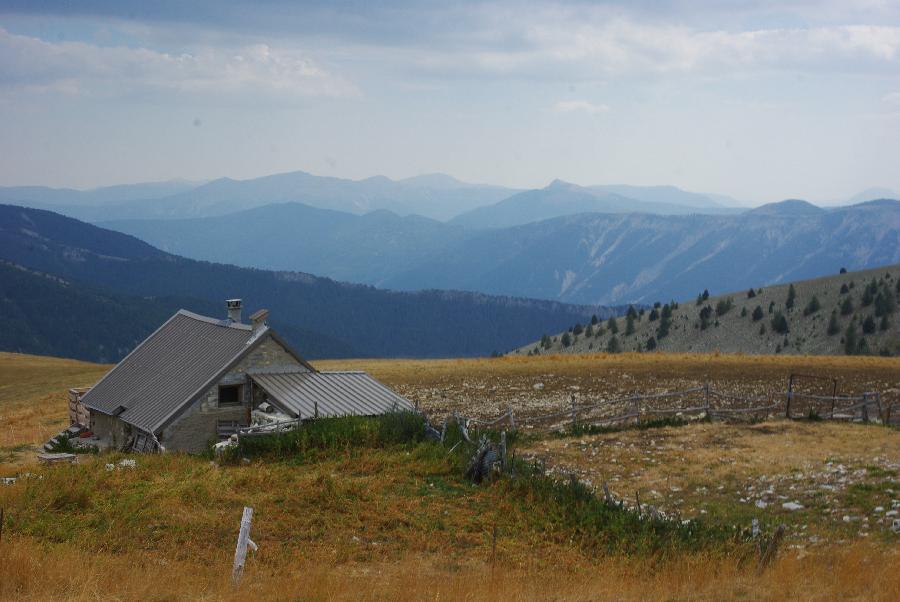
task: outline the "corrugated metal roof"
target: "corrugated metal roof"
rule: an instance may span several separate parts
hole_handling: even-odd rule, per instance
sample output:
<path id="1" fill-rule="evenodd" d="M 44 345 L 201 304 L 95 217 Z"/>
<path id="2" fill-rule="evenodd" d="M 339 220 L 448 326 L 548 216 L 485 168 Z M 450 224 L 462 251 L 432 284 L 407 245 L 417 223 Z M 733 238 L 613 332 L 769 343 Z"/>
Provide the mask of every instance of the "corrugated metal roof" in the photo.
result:
<path id="1" fill-rule="evenodd" d="M 82 399 L 83 404 L 90 409 L 113 415 L 151 433 L 183 405 L 193 399 L 201 388 L 252 347 L 253 342 L 262 338 L 253 334 L 251 326 L 206 317 L 181 310 L 144 341 L 94 386 Z M 123 406 L 125 411 L 117 413 Z"/>
<path id="2" fill-rule="evenodd" d="M 378 415 L 394 410 L 413 410 L 414 406 L 410 401 L 400 396 L 364 372 L 266 372 L 250 374 L 251 379 L 268 393 L 278 405 L 302 418 L 310 418 L 314 416 L 317 404 L 319 417 L 351 415 Z"/>

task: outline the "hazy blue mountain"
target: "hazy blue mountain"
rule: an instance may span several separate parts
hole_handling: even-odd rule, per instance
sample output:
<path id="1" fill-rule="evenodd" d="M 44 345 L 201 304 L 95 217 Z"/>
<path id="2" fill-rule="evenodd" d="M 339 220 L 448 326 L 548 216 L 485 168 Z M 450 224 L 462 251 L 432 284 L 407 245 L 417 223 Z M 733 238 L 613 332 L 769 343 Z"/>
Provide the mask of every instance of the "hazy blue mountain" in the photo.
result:
<path id="1" fill-rule="evenodd" d="M 100 205 L 115 204 L 154 199 L 184 192 L 203 184 L 182 180 L 163 181 L 110 186 L 86 190 L 37 186 L 0 187 L 0 203 L 47 208 L 88 208 Z"/>
<path id="2" fill-rule="evenodd" d="M 670 185 L 648 186 L 618 185 L 599 185 L 588 187 L 589 189 L 604 192 L 608 192 L 647 203 L 660 203 L 682 207 L 719 211 L 739 207 L 739 202 L 726 196 L 691 192 Z"/>
<path id="3" fill-rule="evenodd" d="M 847 200 L 847 204 L 856 204 L 872 200 L 887 199 L 900 199 L 900 192 L 891 189 L 879 187 L 874 187 L 865 190 L 855 195 Z"/>
<path id="4" fill-rule="evenodd" d="M 243 180 L 222 178 L 166 196 L 101 206 L 42 204 L 41 207 L 51 207 L 78 219 L 95 222 L 104 220 L 185 218 L 219 216 L 271 204 L 298 202 L 314 207 L 335 210 L 359 215 L 382 209 L 402 215 L 416 214 L 435 219 L 445 220 L 465 211 L 506 198 L 518 191 L 496 186 L 468 184 L 442 174 L 433 174 L 395 181 L 381 175 L 359 180 L 319 176 L 299 171 Z M 19 204 L 35 205 L 30 202 Z"/>
<path id="5" fill-rule="evenodd" d="M 384 279 L 413 268 L 471 235 L 465 229 L 418 216 L 401 217 L 383 209 L 360 216 L 295 203 L 270 205 L 223 216 L 180 220 L 131 220 L 103 222 L 99 225 L 135 236 L 162 250 L 191 258 L 266 269 L 303 271 L 341 280 L 379 285 Z"/>
<path id="6" fill-rule="evenodd" d="M 738 215 L 582 214 L 480 233 L 415 269 L 385 281 L 390 288 L 459 288 L 495 294 L 512 294 L 571 302 L 614 304 L 690 298 L 707 287 L 711 291 L 727 291 L 832 274 L 840 268 L 863 269 L 900 262 L 900 201 L 883 200 L 827 211 L 799 200 L 775 203 Z"/>
<path id="7" fill-rule="evenodd" d="M 57 277 L 73 286 L 114 296 L 195 299 L 218 306 L 231 297 L 244 297 L 248 313 L 265 306 L 271 310 L 272 322 L 287 333 L 308 332 L 325 335 L 320 347 L 341 345 L 361 355 L 427 357 L 480 355 L 519 347 L 546 332 L 557 331 L 596 312 L 601 318 L 611 313 L 603 308 L 567 305 L 558 302 L 450 291 L 393 292 L 362 285 L 343 283 L 298 272 L 274 272 L 192 260 L 165 253 L 133 237 L 42 210 L 0 204 L 0 260 Z M 0 329 L 8 327 L 6 320 L 15 318 L 0 315 Z M 65 306 L 48 311 L 65 311 Z"/>
<path id="8" fill-rule="evenodd" d="M 669 202 L 673 200 L 687 200 L 693 203 L 702 202 L 695 195 L 667 187 L 655 192 L 647 188 L 621 186 L 617 187 L 583 187 L 556 179 L 546 188 L 524 191 L 492 205 L 471 210 L 454 218 L 451 223 L 474 228 L 500 228 L 520 225 L 563 216 L 584 213 L 629 213 L 636 212 L 657 214 L 726 213 L 735 211 L 708 201 L 703 209 L 694 206 Z M 648 199 L 658 198 L 663 200 L 641 200 L 625 195 L 624 191 L 630 191 Z"/>

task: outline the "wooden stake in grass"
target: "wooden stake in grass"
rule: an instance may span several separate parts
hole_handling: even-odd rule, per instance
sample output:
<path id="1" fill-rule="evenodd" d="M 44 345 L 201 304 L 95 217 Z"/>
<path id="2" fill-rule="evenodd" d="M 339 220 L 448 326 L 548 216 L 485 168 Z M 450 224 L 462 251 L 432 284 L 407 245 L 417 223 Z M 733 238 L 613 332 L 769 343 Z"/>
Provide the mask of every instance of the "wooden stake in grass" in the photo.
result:
<path id="1" fill-rule="evenodd" d="M 784 535 L 786 528 L 784 524 L 780 524 L 777 528 L 760 559 L 757 571 L 757 575 L 760 575 L 764 570 L 775 558 L 780 543 Z"/>
<path id="2" fill-rule="evenodd" d="M 244 507 L 242 517 L 233 566 L 232 581 L 233 585 L 238 585 L 242 575 L 245 564 L 248 546 L 255 551 L 259 548 L 249 537 L 252 520 L 253 509 L 249 507 Z"/>

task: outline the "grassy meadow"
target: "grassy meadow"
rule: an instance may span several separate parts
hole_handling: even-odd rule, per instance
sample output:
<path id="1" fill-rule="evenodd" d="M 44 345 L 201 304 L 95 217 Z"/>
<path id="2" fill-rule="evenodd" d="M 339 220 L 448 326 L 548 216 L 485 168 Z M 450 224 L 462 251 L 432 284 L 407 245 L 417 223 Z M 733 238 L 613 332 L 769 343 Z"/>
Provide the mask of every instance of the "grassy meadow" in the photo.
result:
<path id="1" fill-rule="evenodd" d="M 194 455 L 136 456 L 136 467 L 121 466 L 122 454 L 80 456 L 78 465 L 45 467 L 34 464 L 34 448 L 66 422 L 66 388 L 95 382 L 109 367 L 57 359 L 0 354 L 0 476 L 20 476 L 14 485 L 0 485 L 0 506 L 6 512 L 0 550 L 0 599 L 33 600 L 211 600 L 251 598 L 281 600 L 627 600 L 900 599 L 900 538 L 879 521 L 900 497 L 900 433 L 895 428 L 821 422 L 773 420 L 745 425 L 710 423 L 570 436 L 535 431 L 524 433 L 514 451 L 521 460 L 537 460 L 564 483 L 573 473 L 582 483 L 607 481 L 615 498 L 631 506 L 636 492 L 645 503 L 708 528 L 706 539 L 679 540 L 662 528 L 654 545 L 639 545 L 653 526 L 631 524 L 627 515 L 610 515 L 600 522 L 593 502 L 537 482 L 502 479 L 481 487 L 467 483 L 449 450 L 423 442 L 334 445 L 317 454 L 283 454 L 221 464 Z M 900 361 L 891 358 L 624 354 L 451 360 L 372 360 L 315 362 L 321 369 L 364 369 L 419 403 L 426 412 L 440 417 L 453 409 L 484 417 L 512 405 L 523 415 L 559 405 L 574 393 L 585 401 L 629 390 L 662 390 L 705 379 L 735 391 L 778 391 L 791 371 L 838 375 L 845 390 L 896 390 L 900 384 Z M 758 517 L 766 534 L 778 523 L 788 524 L 788 534 L 773 565 L 758 575 L 756 546 L 726 532 L 734 526 L 746 529 Z M 250 556 L 239 588 L 228 582 L 242 506 L 254 506 L 253 538 L 261 548 Z M 781 505 L 794 500 L 804 507 L 791 512 Z"/>

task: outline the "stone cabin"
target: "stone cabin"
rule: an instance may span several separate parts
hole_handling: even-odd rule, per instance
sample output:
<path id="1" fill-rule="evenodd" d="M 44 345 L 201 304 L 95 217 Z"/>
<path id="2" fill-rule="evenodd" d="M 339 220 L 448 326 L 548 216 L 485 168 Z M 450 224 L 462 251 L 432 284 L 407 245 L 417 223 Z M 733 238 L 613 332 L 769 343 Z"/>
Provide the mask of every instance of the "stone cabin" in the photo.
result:
<path id="1" fill-rule="evenodd" d="M 253 410 L 265 409 L 287 419 L 302 420 L 341 415 L 376 415 L 395 410 L 413 410 L 412 404 L 363 372 L 323 372 L 316 370 L 267 325 L 268 310 L 257 311 L 246 325 L 241 319 L 241 299 L 227 300 L 227 318 L 218 319 L 180 310 L 155 331 L 79 399 L 81 406 L 72 421 L 88 421 L 80 425 L 92 431 L 99 446 L 143 452 L 171 451 L 200 452 L 211 442 L 225 438 L 237 429 L 250 424 Z"/>

